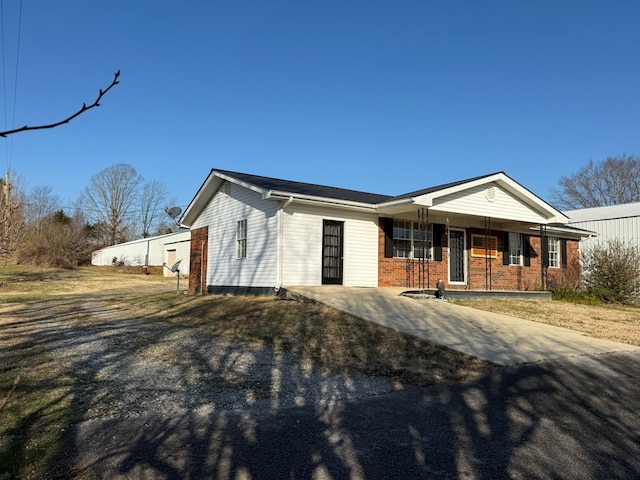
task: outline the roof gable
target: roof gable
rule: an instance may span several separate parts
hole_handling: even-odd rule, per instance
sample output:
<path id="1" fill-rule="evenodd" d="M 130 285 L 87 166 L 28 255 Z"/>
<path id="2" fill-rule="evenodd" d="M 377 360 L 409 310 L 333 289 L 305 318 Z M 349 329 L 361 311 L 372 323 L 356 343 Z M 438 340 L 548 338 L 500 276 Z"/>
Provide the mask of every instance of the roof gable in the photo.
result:
<path id="1" fill-rule="evenodd" d="M 492 174 L 477 177 L 441 185 L 395 197 L 379 205 L 379 211 L 391 214 L 405 210 L 410 207 L 419 208 L 425 207 L 465 214 L 483 215 L 512 220 L 535 223 L 566 223 L 568 219 L 562 213 L 502 172 L 497 172 Z"/>

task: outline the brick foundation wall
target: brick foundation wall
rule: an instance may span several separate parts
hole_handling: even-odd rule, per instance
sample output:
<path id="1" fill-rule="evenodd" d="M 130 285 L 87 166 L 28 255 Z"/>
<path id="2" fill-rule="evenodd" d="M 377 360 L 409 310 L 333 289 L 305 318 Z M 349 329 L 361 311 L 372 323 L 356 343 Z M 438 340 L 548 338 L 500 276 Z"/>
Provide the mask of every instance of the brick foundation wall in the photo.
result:
<path id="1" fill-rule="evenodd" d="M 207 290 L 206 281 L 206 277 L 208 254 L 208 227 L 202 227 L 202 228 L 191 230 L 190 255 L 190 261 L 189 284 L 188 293 L 193 294 L 200 293 Z"/>
<path id="2" fill-rule="evenodd" d="M 483 257 L 472 257 L 470 248 L 472 235 L 486 235 L 483 229 L 466 228 L 467 285 L 448 285 L 448 244 L 447 233 L 442 234 L 442 261 L 431 260 L 423 262 L 414 259 L 394 258 L 385 258 L 385 233 L 381 222 L 379 228 L 379 278 L 378 283 L 380 287 L 398 287 L 435 289 L 437 280 L 442 278 L 446 289 L 503 290 L 524 291 L 541 289 L 543 283 L 541 263 L 541 244 L 539 236 L 529 235 L 530 266 L 517 266 L 503 265 L 503 232 L 494 230 L 490 233 L 498 239 L 498 257 L 488 260 Z M 547 286 L 569 281 L 576 276 L 576 269 L 579 262 L 579 240 L 566 240 L 567 264 L 557 268 L 548 268 L 544 280 Z M 486 275 L 490 269 L 490 276 Z"/>

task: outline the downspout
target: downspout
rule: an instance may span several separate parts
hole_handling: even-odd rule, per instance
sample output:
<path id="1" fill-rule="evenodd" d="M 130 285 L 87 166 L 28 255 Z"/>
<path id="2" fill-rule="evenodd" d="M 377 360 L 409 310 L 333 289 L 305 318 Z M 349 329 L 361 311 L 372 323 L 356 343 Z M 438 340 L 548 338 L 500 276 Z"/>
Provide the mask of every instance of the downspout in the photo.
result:
<path id="1" fill-rule="evenodd" d="M 206 281 L 205 275 L 206 275 L 205 269 L 204 252 L 204 246 L 205 242 L 201 240 L 201 245 L 200 268 L 200 291 L 201 295 L 204 295 L 205 291 Z"/>
<path id="2" fill-rule="evenodd" d="M 277 294 L 282 286 L 283 272 L 283 252 L 284 244 L 283 240 L 284 228 L 284 219 L 283 221 L 284 210 L 293 203 L 293 196 L 290 196 L 286 202 L 282 204 L 278 211 L 278 220 L 277 251 L 277 265 L 275 293 Z"/>

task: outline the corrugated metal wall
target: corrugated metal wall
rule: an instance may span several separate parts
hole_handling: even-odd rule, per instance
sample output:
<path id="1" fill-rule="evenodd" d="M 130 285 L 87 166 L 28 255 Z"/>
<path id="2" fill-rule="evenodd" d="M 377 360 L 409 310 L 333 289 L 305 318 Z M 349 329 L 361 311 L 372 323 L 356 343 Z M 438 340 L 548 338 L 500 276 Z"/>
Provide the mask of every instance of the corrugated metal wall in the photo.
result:
<path id="1" fill-rule="evenodd" d="M 588 248 L 593 245 L 600 242 L 606 242 L 612 239 L 617 239 L 626 243 L 632 242 L 640 247 L 640 216 L 623 218 L 606 220 L 588 221 L 571 223 L 571 226 L 596 232 L 599 236 L 592 238 L 583 240 L 580 245 L 581 249 Z"/>

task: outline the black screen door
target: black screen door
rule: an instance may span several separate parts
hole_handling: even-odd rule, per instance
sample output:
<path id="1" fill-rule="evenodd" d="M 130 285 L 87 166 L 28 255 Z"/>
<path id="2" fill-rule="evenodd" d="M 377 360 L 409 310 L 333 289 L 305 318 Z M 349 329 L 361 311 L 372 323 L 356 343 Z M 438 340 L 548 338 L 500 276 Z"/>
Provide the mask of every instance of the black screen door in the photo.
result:
<path id="1" fill-rule="evenodd" d="M 344 222 L 325 220 L 323 222 L 323 244 L 322 267 L 322 284 L 337 284 L 341 285 L 343 281 L 343 234 Z"/>
<path id="2" fill-rule="evenodd" d="M 466 279 L 465 276 L 465 260 L 464 262 L 465 252 L 464 237 L 465 233 L 464 231 L 454 230 L 453 229 L 449 231 L 449 271 L 450 281 L 453 282 L 464 283 Z"/>

